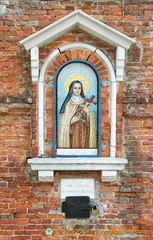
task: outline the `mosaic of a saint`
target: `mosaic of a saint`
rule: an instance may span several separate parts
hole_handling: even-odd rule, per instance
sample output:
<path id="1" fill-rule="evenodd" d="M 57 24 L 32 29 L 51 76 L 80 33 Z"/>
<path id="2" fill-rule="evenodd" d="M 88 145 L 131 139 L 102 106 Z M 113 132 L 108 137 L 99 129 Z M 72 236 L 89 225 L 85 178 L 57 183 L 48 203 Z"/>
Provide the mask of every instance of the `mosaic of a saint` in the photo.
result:
<path id="1" fill-rule="evenodd" d="M 84 93 L 84 88 L 82 82 L 78 80 L 75 80 L 70 83 L 68 93 L 61 107 L 60 112 L 60 118 L 58 134 L 58 148 L 95 148 L 97 147 L 95 125 L 94 116 L 91 106 L 90 108 L 90 104 L 97 104 L 93 101 L 94 97 L 95 96 L 91 96 L 90 99 L 86 98 L 85 94 Z"/>

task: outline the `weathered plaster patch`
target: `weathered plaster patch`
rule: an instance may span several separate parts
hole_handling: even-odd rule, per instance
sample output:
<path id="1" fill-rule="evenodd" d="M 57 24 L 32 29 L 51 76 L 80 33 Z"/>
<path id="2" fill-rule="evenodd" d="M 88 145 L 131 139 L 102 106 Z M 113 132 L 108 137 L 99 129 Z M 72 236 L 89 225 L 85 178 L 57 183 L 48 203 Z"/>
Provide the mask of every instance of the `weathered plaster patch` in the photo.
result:
<path id="1" fill-rule="evenodd" d="M 7 7 L 4 5 L 0 5 L 0 15 L 4 15 L 6 11 L 6 9 Z"/>

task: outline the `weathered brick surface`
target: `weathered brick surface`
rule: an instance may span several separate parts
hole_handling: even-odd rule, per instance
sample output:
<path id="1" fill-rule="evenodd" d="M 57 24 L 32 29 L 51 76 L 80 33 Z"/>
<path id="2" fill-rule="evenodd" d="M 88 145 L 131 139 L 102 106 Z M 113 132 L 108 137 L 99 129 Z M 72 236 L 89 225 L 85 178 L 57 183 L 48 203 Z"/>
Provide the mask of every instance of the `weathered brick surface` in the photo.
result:
<path id="1" fill-rule="evenodd" d="M 0 3 L 0 105 L 0 162 L 1 166 L 0 173 L 0 240 L 15 240 L 76 239 L 87 240 L 134 239 L 149 240 L 153 238 L 153 178 L 152 174 L 153 146 L 153 125 L 152 121 L 153 113 L 152 109 L 153 99 L 153 56 L 152 23 L 153 5 L 152 1 L 132 0 L 121 1 L 117 0 L 95 1 L 56 1 L 24 0 L 20 1 L 14 0 L 5 0 Z M 27 163 L 27 157 L 36 157 L 38 153 L 37 124 L 37 84 L 31 84 L 30 63 L 30 56 L 18 42 L 75 10 L 80 9 L 102 22 L 127 35 L 137 41 L 127 53 L 124 83 L 118 83 L 117 108 L 117 157 L 126 157 L 129 161 L 126 170 L 122 172 L 119 183 L 104 183 L 100 181 L 100 173 L 96 171 L 88 172 L 73 171 L 69 173 L 62 172 L 55 172 L 55 183 L 38 183 L 36 173 L 31 171 Z M 93 217 L 88 221 L 66 221 L 61 211 L 61 206 L 59 190 L 61 178 L 79 178 L 95 178 L 97 198 L 99 202 L 100 212 L 99 217 Z M 80 49 L 68 51 L 59 55 L 50 65 L 47 72 L 45 93 L 46 97 L 45 107 L 46 111 L 46 154 L 51 155 L 52 151 L 51 147 L 53 128 L 52 130 L 53 90 L 50 84 L 57 69 L 61 64 L 69 60 L 77 58 L 87 60 L 96 65 L 102 76 L 101 81 L 109 81 L 108 72 L 95 54 Z M 115 49 L 103 43 L 80 30 L 76 29 L 40 48 L 40 68 L 50 52 L 59 46 L 76 41 L 86 42 L 95 46 L 104 52 L 110 59 L 115 70 Z M 105 86 L 102 90 L 103 113 L 102 118 L 102 143 L 103 147 L 101 156 L 109 156 L 109 140 L 110 122 L 108 109 L 109 87 Z M 54 235 L 48 238 L 45 234 L 46 227 L 53 227 Z M 74 229 L 74 233 L 67 231 Z"/>

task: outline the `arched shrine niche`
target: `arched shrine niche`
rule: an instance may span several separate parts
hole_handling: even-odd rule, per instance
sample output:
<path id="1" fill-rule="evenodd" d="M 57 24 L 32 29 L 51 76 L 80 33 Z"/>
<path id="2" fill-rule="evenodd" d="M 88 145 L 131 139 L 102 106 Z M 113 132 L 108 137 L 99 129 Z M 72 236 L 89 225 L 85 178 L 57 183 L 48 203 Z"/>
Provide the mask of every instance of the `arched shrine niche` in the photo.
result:
<path id="1" fill-rule="evenodd" d="M 69 57 L 63 58 L 63 54 L 60 54 L 50 62 L 45 78 L 45 94 L 46 98 L 45 105 L 45 117 L 46 115 L 45 124 L 46 128 L 45 143 L 45 155 L 52 156 L 109 156 L 110 136 L 109 97 L 110 88 L 108 71 L 100 58 L 95 54 L 89 51 L 82 49 L 73 49 L 65 52 L 64 55 Z M 83 89 L 83 97 L 81 107 L 89 106 L 90 111 L 86 114 L 81 114 L 78 124 L 69 124 L 70 120 L 75 114 L 79 114 L 81 110 L 74 106 L 75 110 L 73 109 L 71 114 L 66 119 L 66 126 L 61 127 L 60 123 L 61 121 L 62 111 L 64 111 L 65 104 L 70 96 L 69 87 L 76 79 L 81 82 Z M 76 55 L 79 59 L 74 59 L 74 50 Z M 62 64 L 61 64 L 63 59 L 69 59 Z M 76 131 L 76 134 L 71 133 Z M 78 138 L 80 140 L 77 142 L 76 142 Z M 69 101 L 69 105 L 72 107 Z M 51 117 L 52 113 L 54 117 Z"/>

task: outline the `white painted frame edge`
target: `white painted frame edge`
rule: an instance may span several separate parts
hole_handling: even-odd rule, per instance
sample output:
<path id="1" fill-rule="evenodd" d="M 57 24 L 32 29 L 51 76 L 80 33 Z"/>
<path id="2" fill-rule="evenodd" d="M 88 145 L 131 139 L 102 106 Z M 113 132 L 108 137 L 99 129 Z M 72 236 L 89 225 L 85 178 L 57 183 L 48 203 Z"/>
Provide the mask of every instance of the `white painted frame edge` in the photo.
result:
<path id="1" fill-rule="evenodd" d="M 45 44 L 47 42 L 51 42 L 52 40 L 57 38 L 77 26 L 82 29 L 89 33 L 102 40 L 104 40 L 114 46 L 118 46 L 119 45 L 126 49 L 128 49 L 129 48 L 131 44 L 135 42 L 135 40 L 134 40 L 122 33 L 110 27 L 89 15 L 85 13 L 78 9 L 60 19 L 46 27 L 26 38 L 20 41 L 20 43 L 24 45 L 27 51 L 28 50 L 36 46 L 41 46 Z"/>
<path id="2" fill-rule="evenodd" d="M 56 49 L 48 56 L 43 65 L 41 69 L 38 84 L 38 101 L 37 105 L 38 111 L 38 156 L 39 156 L 43 155 L 45 151 L 44 146 L 44 140 L 45 142 L 44 135 L 45 130 L 44 127 L 44 114 L 45 116 L 44 109 L 44 81 L 45 75 L 47 68 L 48 67 L 51 60 L 56 57 L 60 53 L 59 49 Z"/>
<path id="3" fill-rule="evenodd" d="M 28 159 L 28 163 L 31 165 L 31 169 L 35 171 L 38 171 L 38 181 L 41 182 L 53 182 L 54 180 L 54 171 L 84 171 L 84 170 L 91 171 L 101 171 L 101 180 L 104 182 L 108 182 L 117 181 L 118 179 L 118 172 L 124 170 L 124 168 L 127 163 L 127 159 L 122 158 L 118 158 L 105 157 L 101 158 L 51 158 L 38 158 Z"/>
<path id="4" fill-rule="evenodd" d="M 39 77 L 39 48 L 40 47 L 36 46 L 32 48 L 31 49 L 31 72 L 32 82 L 37 82 Z"/>

